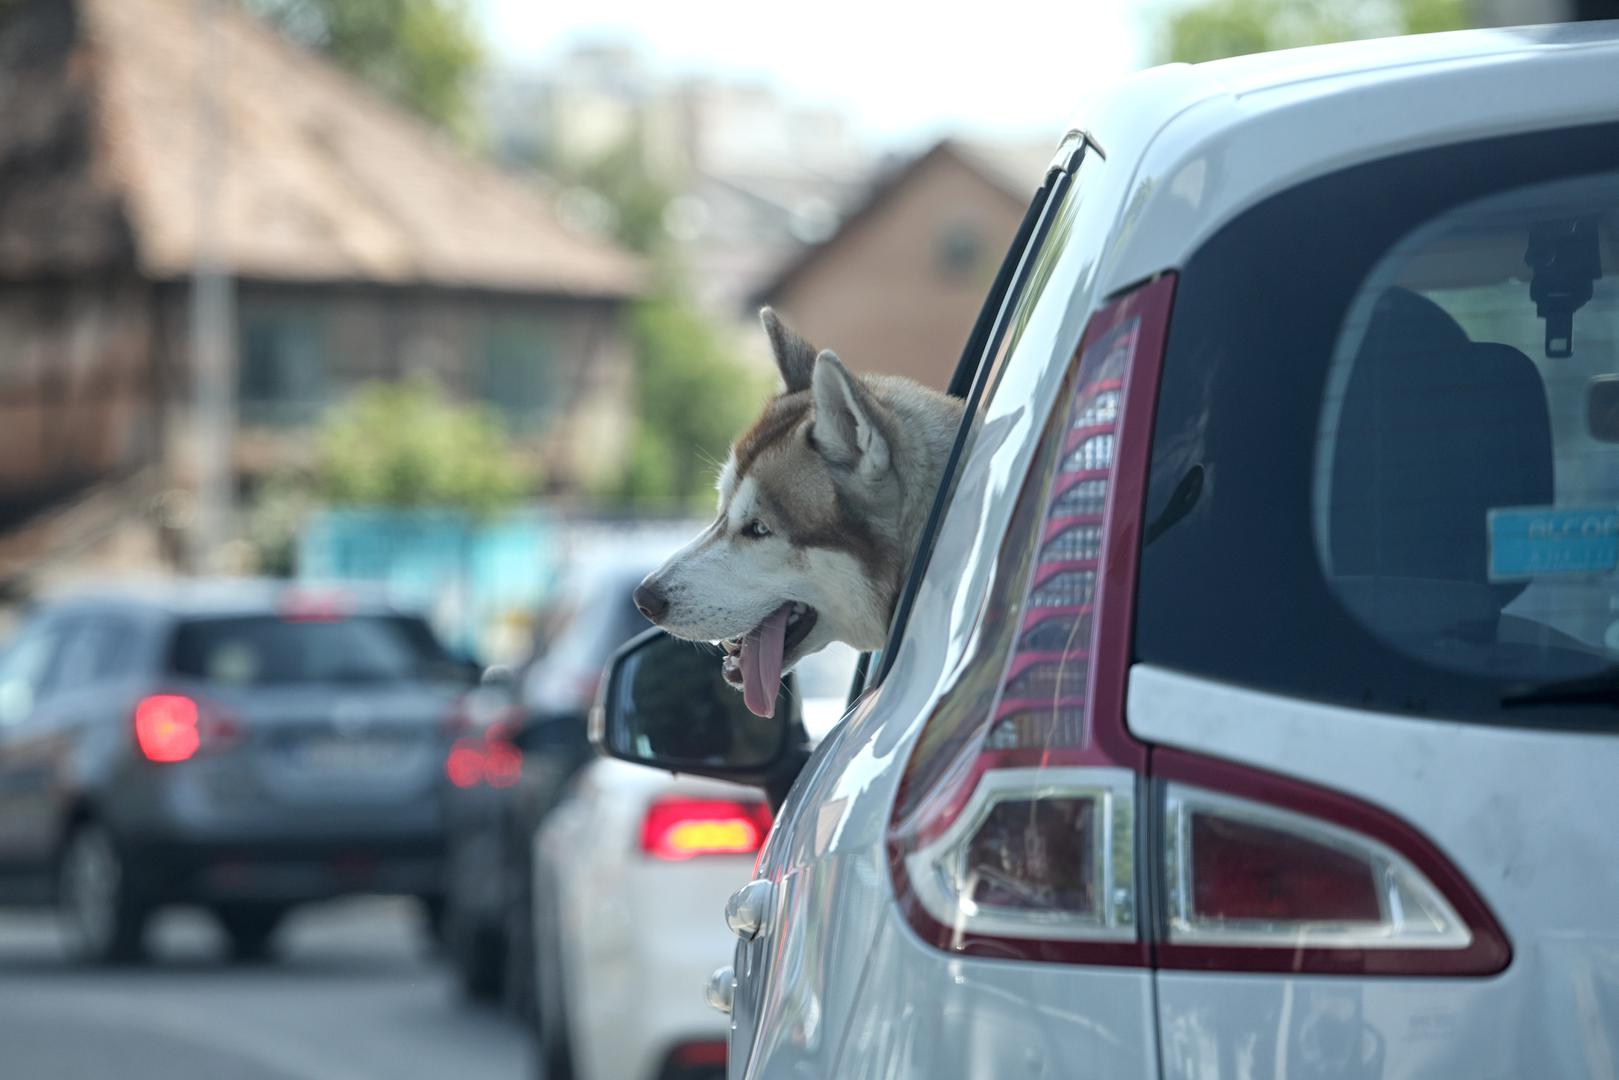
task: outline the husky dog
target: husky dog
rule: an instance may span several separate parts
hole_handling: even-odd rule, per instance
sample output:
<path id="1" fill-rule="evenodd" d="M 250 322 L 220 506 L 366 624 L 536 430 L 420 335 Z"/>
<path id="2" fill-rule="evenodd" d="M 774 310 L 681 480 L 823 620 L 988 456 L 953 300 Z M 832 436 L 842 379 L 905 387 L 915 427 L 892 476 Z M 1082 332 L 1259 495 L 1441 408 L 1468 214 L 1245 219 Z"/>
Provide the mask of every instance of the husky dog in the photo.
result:
<path id="1" fill-rule="evenodd" d="M 909 561 L 940 481 L 962 411 L 962 402 L 903 378 L 851 373 L 832 351 L 814 349 L 766 308 L 760 314 L 785 388 L 736 442 L 718 480 L 719 506 L 716 521 L 644 580 L 634 593 L 635 604 L 648 619 L 681 638 L 722 642 L 726 681 L 743 690 L 748 708 L 762 717 L 773 714 L 782 674 L 798 660 L 838 640 L 865 651 L 882 647 Z"/>

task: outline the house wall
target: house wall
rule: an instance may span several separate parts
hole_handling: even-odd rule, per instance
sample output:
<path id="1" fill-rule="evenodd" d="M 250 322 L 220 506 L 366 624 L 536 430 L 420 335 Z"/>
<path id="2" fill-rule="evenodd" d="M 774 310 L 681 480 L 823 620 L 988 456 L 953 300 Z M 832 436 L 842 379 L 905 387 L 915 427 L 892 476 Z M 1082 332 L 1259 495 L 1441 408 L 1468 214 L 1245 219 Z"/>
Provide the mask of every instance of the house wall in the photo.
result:
<path id="1" fill-rule="evenodd" d="M 942 154 L 923 164 L 885 199 L 851 222 L 771 300 L 793 327 L 817 345 L 833 349 L 854 369 L 906 375 L 942 390 L 948 382 L 984 296 L 1023 216 L 1024 205 L 952 155 Z"/>
<path id="2" fill-rule="evenodd" d="M 629 404 L 630 368 L 628 349 L 619 328 L 619 305 L 607 302 L 528 297 L 436 288 L 323 287 L 241 282 L 236 295 L 239 407 L 235 459 L 240 474 L 248 484 L 283 467 L 308 464 L 313 447 L 308 436 L 326 409 L 367 382 L 428 376 L 459 399 L 487 404 L 540 465 L 550 488 L 565 490 L 587 485 L 618 464 L 615 448 L 623 444 Z M 168 453 L 184 483 L 196 453 L 188 411 L 187 289 L 171 288 L 161 308 L 168 397 L 176 417 Z"/>
<path id="3" fill-rule="evenodd" d="M 151 325 L 148 287 L 131 275 L 0 284 L 0 520 L 19 518 L 58 496 L 99 481 L 134 472 L 158 459 L 160 418 L 152 376 Z"/>

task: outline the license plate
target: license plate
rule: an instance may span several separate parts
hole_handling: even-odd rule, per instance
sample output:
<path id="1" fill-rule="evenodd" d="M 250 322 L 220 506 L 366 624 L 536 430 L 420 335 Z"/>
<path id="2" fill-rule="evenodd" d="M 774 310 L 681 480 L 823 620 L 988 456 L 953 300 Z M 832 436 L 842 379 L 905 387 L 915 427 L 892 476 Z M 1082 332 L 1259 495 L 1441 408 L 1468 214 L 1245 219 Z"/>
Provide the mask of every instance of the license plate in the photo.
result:
<path id="1" fill-rule="evenodd" d="M 395 740 L 356 738 L 317 738 L 303 739 L 299 749 L 298 759 L 309 768 L 330 771 L 376 771 L 396 766 L 404 755 L 404 747 Z"/>

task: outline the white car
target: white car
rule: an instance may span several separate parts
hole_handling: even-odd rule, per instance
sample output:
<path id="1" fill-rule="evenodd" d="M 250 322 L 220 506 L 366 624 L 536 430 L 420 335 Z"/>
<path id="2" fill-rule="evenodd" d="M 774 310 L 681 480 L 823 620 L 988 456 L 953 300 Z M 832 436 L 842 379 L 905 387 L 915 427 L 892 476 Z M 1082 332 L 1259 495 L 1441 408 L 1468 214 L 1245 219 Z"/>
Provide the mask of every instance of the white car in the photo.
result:
<path id="1" fill-rule="evenodd" d="M 969 400 L 953 466 L 863 697 L 796 775 L 750 884 L 730 901 L 738 952 L 710 989 L 732 1013 L 732 1080 L 1092 1077 L 1170 1080 L 1605 1077 L 1619 1069 L 1619 340 L 1619 23 L 1453 33 L 1144 71 L 1093 106 L 1060 149 L 951 387 Z M 708 775 L 758 778 L 782 760 L 784 742 L 752 729 L 703 740 Z M 602 742 L 619 756 L 658 762 L 662 743 L 633 739 L 636 701 L 621 697 Z"/>
<path id="2" fill-rule="evenodd" d="M 545 1080 L 701 1080 L 724 1077 L 728 1023 L 702 1001 L 701 987 L 714 968 L 727 962 L 735 944 L 722 916 L 726 897 L 750 879 L 755 858 L 772 818 L 762 794 L 752 788 L 601 759 L 587 765 L 534 836 L 535 931 L 541 1071 Z M 846 647 L 833 647 L 802 666 L 796 676 L 807 730 L 815 738 L 834 725 L 842 712 L 858 657 Z"/>

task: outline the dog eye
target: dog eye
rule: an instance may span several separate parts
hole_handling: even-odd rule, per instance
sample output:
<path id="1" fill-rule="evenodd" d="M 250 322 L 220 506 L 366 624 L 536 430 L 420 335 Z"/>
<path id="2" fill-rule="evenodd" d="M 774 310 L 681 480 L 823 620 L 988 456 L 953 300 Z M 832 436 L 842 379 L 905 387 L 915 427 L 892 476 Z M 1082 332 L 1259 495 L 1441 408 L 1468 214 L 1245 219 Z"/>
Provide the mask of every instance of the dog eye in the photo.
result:
<path id="1" fill-rule="evenodd" d="M 748 522 L 742 529 L 742 534 L 747 537 L 755 539 L 763 538 L 771 535 L 770 529 L 757 519 Z"/>

